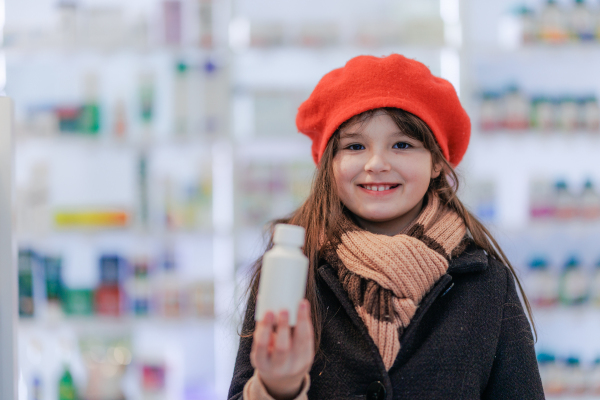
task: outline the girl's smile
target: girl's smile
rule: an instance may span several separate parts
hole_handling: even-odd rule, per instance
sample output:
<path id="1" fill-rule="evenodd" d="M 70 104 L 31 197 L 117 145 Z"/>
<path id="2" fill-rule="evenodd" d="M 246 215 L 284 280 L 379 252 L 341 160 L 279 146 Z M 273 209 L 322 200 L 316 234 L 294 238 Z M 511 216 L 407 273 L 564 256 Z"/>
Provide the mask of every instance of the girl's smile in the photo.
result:
<path id="1" fill-rule="evenodd" d="M 358 122 L 342 130 L 340 134 L 338 150 L 333 160 L 334 176 L 340 200 L 355 216 L 360 226 L 375 233 L 394 235 L 398 233 L 419 214 L 431 179 L 439 175 L 441 168 L 433 168 L 431 154 L 420 141 L 402 132 L 389 115 L 380 112 L 363 123 Z"/>
<path id="2" fill-rule="evenodd" d="M 398 188 L 401 184 L 387 183 L 369 183 L 365 184 L 359 184 L 357 185 L 370 195 L 379 196 L 384 196 L 390 194 L 392 194 L 394 190 Z"/>

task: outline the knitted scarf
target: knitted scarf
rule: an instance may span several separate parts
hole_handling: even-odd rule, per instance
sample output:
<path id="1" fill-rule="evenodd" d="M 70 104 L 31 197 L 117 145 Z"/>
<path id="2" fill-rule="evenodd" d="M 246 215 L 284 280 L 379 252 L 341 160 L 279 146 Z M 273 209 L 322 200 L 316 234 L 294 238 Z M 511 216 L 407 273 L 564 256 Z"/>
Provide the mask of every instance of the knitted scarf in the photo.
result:
<path id="1" fill-rule="evenodd" d="M 390 369 L 400 349 L 400 338 L 404 330 L 409 324 L 423 298 L 448 268 L 450 259 L 462 253 L 468 243 L 465 226 L 461 217 L 453 211 L 442 206 L 439 197 L 428 194 L 424 208 L 416 219 L 399 234 L 392 236 L 372 233 L 360 228 L 347 216 L 342 223 L 342 234 L 334 241 L 326 243 L 322 249 L 322 256 L 337 270 L 339 279 L 347 292 L 359 315 L 363 320 L 383 359 L 386 369 Z"/>

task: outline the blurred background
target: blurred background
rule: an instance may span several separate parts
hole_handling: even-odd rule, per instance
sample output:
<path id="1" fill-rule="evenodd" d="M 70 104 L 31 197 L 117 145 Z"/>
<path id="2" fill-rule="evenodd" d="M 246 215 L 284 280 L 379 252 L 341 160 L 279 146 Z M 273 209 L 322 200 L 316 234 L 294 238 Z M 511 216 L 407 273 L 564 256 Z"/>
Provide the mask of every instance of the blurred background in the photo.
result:
<path id="1" fill-rule="evenodd" d="M 324 74 L 358 54 L 386 55 L 395 52 L 420 61 L 454 85 L 473 122 L 471 145 L 460 167 L 462 200 L 489 226 L 518 271 L 532 304 L 539 337 L 535 348 L 548 398 L 600 399 L 600 1 L 596 0 L 319 0 L 2 0 L 3 41 L 0 56 L 0 86 L 15 102 L 16 236 L 18 247 L 20 400 L 224 399 L 232 376 L 249 267 L 264 249 L 264 222 L 292 211 L 307 195 L 314 170 L 308 139 L 297 133 L 294 121 L 297 108 Z"/>

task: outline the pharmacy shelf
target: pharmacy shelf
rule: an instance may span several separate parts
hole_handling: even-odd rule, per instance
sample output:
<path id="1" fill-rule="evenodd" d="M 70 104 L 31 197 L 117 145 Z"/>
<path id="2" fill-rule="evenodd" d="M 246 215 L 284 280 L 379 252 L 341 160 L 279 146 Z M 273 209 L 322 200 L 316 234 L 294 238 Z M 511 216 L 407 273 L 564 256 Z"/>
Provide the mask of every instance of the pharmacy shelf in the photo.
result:
<path id="1" fill-rule="evenodd" d="M 444 48 L 436 47 L 431 48 L 406 46 L 397 46 L 370 48 L 352 47 L 337 47 L 316 49 L 293 47 L 269 48 L 260 49 L 252 48 L 239 51 L 232 58 L 233 77 L 237 86 L 249 88 L 302 89 L 311 90 L 325 73 L 342 66 L 350 59 L 358 55 L 371 55 L 380 56 L 398 53 L 410 58 L 415 58 L 427 65 L 435 75 L 440 75 L 440 55 Z"/>
<path id="2" fill-rule="evenodd" d="M 246 139 L 240 139 L 235 145 L 235 158 L 242 164 L 247 161 L 262 161 L 275 163 L 301 161 L 312 162 L 311 151 L 311 140 L 307 137 L 298 133 L 288 135 L 289 138 L 285 139 L 276 137 L 271 138 L 267 137 L 257 137 Z"/>
<path id="3" fill-rule="evenodd" d="M 134 317 L 130 316 L 116 317 L 90 316 L 88 317 L 64 317 L 55 319 L 19 318 L 19 325 L 20 329 L 37 331 L 42 330 L 44 331 L 62 329 L 67 327 L 80 334 L 91 333 L 108 335 L 119 333 L 125 333 L 138 329 L 149 330 L 156 329 L 157 326 L 180 329 L 195 328 L 200 328 L 211 329 L 214 327 L 215 317 L 164 317 L 146 316 Z"/>
<path id="4" fill-rule="evenodd" d="M 515 48 L 509 48 L 497 46 L 474 46 L 469 50 L 477 53 L 477 58 L 496 57 L 506 57 L 527 59 L 528 62 L 541 58 L 552 57 L 558 58 L 571 57 L 570 63 L 580 57 L 598 56 L 600 53 L 600 42 L 592 42 L 590 43 L 571 43 L 560 45 L 556 45 L 540 43 L 522 46 Z"/>
<path id="5" fill-rule="evenodd" d="M 204 148 L 217 138 L 212 138 L 201 133 L 182 136 L 172 133 L 168 133 L 163 137 L 153 137 L 151 133 L 147 139 L 141 133 L 140 137 L 126 138 L 122 139 L 111 133 L 100 133 L 96 135 L 90 135 L 75 133 L 76 134 L 57 132 L 46 135 L 17 134 L 15 142 L 17 150 L 22 147 L 39 145 L 37 146 L 49 145 L 68 146 L 72 145 L 105 147 L 112 148 L 130 148 L 134 150 L 139 150 L 169 147 L 197 147 Z"/>

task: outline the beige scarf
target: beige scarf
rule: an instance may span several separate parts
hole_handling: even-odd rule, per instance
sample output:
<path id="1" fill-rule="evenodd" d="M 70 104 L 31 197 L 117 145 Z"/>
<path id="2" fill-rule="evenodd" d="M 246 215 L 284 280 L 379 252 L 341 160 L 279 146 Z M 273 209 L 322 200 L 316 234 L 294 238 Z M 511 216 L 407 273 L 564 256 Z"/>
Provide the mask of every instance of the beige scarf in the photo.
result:
<path id="1" fill-rule="evenodd" d="M 418 217 L 398 235 L 390 236 L 372 233 L 360 228 L 348 217 L 343 223 L 343 233 L 336 242 L 329 243 L 323 247 L 323 256 L 337 271 L 340 280 L 378 348 L 384 362 L 386 369 L 390 369 L 400 349 L 400 338 L 404 330 L 409 324 L 423 298 L 448 268 L 448 261 L 462 252 L 468 243 L 466 228 L 462 219 L 456 212 L 441 206 L 438 196 L 429 195 L 426 204 Z"/>

